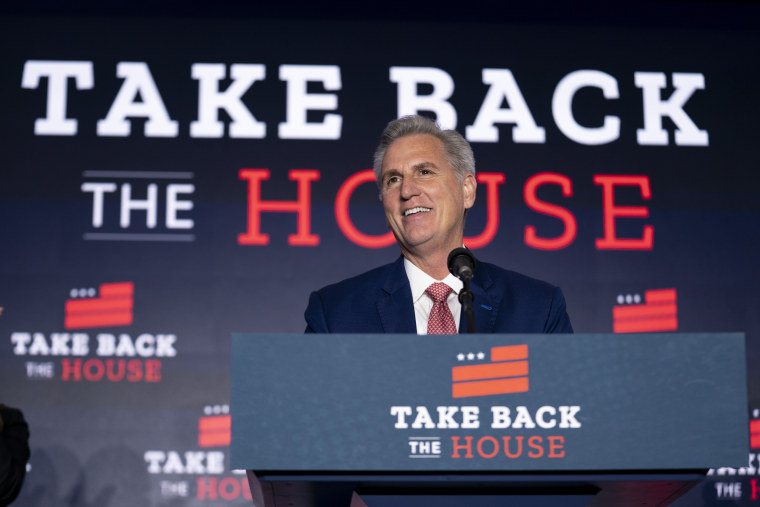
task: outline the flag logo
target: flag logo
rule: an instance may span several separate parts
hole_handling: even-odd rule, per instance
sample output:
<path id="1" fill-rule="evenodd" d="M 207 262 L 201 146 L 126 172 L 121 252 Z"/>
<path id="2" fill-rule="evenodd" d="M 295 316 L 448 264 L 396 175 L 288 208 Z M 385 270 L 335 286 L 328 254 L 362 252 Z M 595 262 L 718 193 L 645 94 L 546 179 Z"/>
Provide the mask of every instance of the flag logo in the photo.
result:
<path id="1" fill-rule="evenodd" d="M 96 297 L 96 291 L 92 289 L 85 291 L 72 290 L 72 298 L 67 300 L 65 304 L 65 320 L 64 325 L 66 329 L 71 329 L 112 326 L 124 326 L 131 325 L 133 320 L 133 304 L 134 284 L 130 282 L 100 284 Z M 78 293 L 85 295 L 77 297 Z"/>
<path id="2" fill-rule="evenodd" d="M 528 373 L 528 344 L 493 347 L 491 353 L 490 362 L 472 365 L 456 366 L 452 367 L 452 397 L 457 398 L 526 392 L 529 390 Z M 460 355 L 459 359 L 462 360 L 464 355 Z M 482 352 L 479 356 L 485 356 Z"/>
<path id="3" fill-rule="evenodd" d="M 676 294 L 676 288 L 651 290 L 645 292 L 644 304 L 622 304 L 613 307 L 613 332 L 618 333 L 651 332 L 660 331 L 673 331 L 678 329 Z M 618 300 L 623 300 L 622 295 Z"/>
<path id="4" fill-rule="evenodd" d="M 209 416 L 201 417 L 199 420 L 198 446 L 203 447 L 229 446 L 231 441 L 231 417 L 228 413 L 227 415 Z"/>
<path id="5" fill-rule="evenodd" d="M 760 419 L 754 419 L 749 422 L 750 438 L 750 449 L 756 449 L 760 448 Z"/>

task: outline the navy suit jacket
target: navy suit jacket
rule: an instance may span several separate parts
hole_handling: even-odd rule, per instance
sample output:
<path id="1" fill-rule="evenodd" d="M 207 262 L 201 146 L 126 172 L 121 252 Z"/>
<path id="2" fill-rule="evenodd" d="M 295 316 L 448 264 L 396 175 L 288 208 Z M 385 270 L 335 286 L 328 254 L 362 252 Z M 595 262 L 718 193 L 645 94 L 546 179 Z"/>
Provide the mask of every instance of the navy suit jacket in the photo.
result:
<path id="1" fill-rule="evenodd" d="M 403 256 L 396 261 L 357 276 L 323 288 L 311 294 L 305 314 L 307 325 L 306 332 L 327 333 L 395 333 L 416 334 L 416 325 L 410 284 L 404 268 Z M 483 262 L 478 262 L 470 288 L 474 296 L 473 307 L 477 333 L 573 333 L 563 295 L 560 289 L 544 282 Z M 466 320 L 464 314 L 460 320 L 460 332 L 466 331 Z"/>

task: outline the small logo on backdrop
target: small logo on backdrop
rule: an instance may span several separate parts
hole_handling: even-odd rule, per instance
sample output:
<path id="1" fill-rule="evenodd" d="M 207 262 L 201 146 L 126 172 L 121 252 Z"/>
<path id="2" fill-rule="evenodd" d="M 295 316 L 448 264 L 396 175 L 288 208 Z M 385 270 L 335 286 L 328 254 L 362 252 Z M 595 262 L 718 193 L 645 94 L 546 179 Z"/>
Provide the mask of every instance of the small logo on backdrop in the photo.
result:
<path id="1" fill-rule="evenodd" d="M 80 382 L 160 382 L 162 378 L 162 360 L 177 357 L 177 336 L 172 333 L 127 329 L 133 325 L 134 282 L 102 283 L 98 288 L 72 289 L 65 303 L 64 331 L 13 331 L 10 337 L 14 355 L 25 357 L 23 364 L 28 379 Z M 103 328 L 121 326 L 118 332 Z M 90 333 L 89 328 L 102 328 Z"/>
<path id="2" fill-rule="evenodd" d="M 760 412 L 757 408 L 753 412 L 754 419 L 751 419 L 749 423 L 750 443 L 750 449 L 760 449 L 760 417 Z"/>
<path id="3" fill-rule="evenodd" d="M 760 481 L 757 477 L 760 473 L 759 453 L 760 445 L 760 409 L 754 408 L 751 413 L 751 418 L 749 422 L 749 436 L 750 442 L 747 465 L 739 468 L 731 467 L 722 467 L 708 469 L 707 476 L 713 476 L 711 485 L 714 490 L 716 500 L 731 500 L 735 503 L 744 505 L 746 501 L 757 502 L 760 498 Z"/>
<path id="4" fill-rule="evenodd" d="M 198 445 L 203 448 L 206 447 L 229 446 L 231 441 L 231 417 L 229 413 L 229 408 L 226 404 L 222 406 L 208 407 L 203 411 L 208 415 L 199 418 L 198 427 Z M 218 415 L 209 415 L 211 414 L 220 414 Z"/>
<path id="5" fill-rule="evenodd" d="M 130 282 L 123 282 L 119 283 L 105 283 L 100 285 L 98 290 L 93 288 L 81 289 L 72 289 L 70 293 L 71 299 L 66 300 L 65 307 L 65 317 L 64 328 L 69 329 L 74 329 L 98 327 L 123 326 L 131 325 L 133 321 L 133 304 L 134 284 Z"/>
<path id="6" fill-rule="evenodd" d="M 227 448 L 229 444 L 230 426 L 229 404 L 208 405 L 203 408 L 203 415 L 198 418 L 198 447 L 192 446 L 171 449 L 157 448 L 144 451 L 144 458 L 148 474 L 157 479 L 155 483 L 162 498 L 166 500 L 183 501 L 205 502 L 204 505 L 251 505 L 252 497 L 245 471 L 228 469 L 229 458 Z"/>
<path id="7" fill-rule="evenodd" d="M 613 306 L 613 332 L 618 333 L 651 332 L 662 331 L 673 331 L 678 329 L 676 291 L 675 287 L 666 289 L 650 290 L 645 292 L 643 304 L 640 295 L 619 295 L 617 299 L 619 305 Z"/>
<path id="8" fill-rule="evenodd" d="M 493 347 L 490 353 L 490 362 L 452 367 L 452 397 L 459 398 L 525 392 L 529 391 L 528 370 L 528 344 Z M 484 360 L 487 355 L 483 352 L 463 354 L 457 356 L 458 361 Z"/>

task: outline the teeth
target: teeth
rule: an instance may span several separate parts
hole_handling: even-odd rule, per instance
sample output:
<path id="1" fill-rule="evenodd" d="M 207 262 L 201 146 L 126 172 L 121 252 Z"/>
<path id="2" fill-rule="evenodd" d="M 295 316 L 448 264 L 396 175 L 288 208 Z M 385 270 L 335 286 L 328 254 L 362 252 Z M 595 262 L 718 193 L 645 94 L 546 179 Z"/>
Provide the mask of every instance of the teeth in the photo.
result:
<path id="1" fill-rule="evenodd" d="M 407 216 L 421 212 L 428 212 L 432 209 L 429 208 L 421 207 L 415 207 L 404 212 L 404 216 Z"/>

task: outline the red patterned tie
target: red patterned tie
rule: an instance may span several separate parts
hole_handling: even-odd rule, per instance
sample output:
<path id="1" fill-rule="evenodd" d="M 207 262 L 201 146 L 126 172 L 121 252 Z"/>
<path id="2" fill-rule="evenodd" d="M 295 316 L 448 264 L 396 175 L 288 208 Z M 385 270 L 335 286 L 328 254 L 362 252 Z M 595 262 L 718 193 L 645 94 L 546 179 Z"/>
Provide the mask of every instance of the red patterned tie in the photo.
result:
<path id="1" fill-rule="evenodd" d="M 453 316 L 447 303 L 447 299 L 452 290 L 447 284 L 440 282 L 436 282 L 429 286 L 425 291 L 431 298 L 435 302 L 429 315 L 428 323 L 427 334 L 458 334 Z"/>

